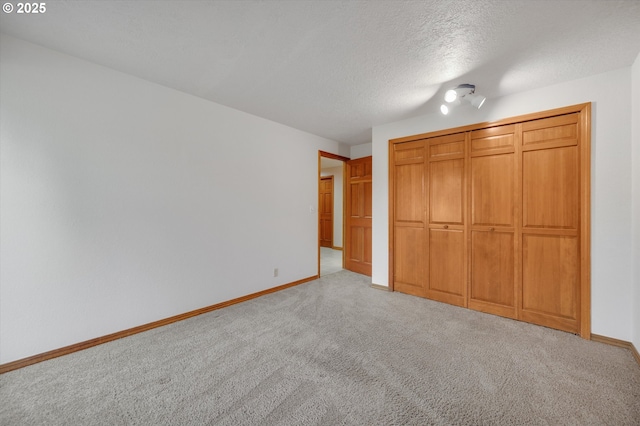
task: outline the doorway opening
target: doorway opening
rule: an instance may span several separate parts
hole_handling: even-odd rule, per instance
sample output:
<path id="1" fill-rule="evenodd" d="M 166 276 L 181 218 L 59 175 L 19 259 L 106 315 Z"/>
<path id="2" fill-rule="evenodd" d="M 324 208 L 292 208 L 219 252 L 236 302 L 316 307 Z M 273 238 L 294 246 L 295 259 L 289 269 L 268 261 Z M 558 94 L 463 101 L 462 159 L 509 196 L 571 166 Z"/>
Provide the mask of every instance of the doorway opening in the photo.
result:
<path id="1" fill-rule="evenodd" d="M 322 276 L 341 271 L 344 267 L 344 237 L 345 231 L 344 227 L 345 213 L 345 180 L 346 162 L 349 158 L 319 150 L 318 161 L 318 257 L 318 275 Z"/>

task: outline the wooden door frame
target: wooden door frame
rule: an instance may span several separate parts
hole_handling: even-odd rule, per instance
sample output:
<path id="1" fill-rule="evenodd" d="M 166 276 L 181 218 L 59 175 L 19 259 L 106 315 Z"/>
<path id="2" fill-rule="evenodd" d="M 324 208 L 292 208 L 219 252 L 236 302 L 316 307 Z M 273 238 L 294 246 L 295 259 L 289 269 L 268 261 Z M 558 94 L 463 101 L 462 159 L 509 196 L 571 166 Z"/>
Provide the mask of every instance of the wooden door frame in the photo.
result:
<path id="1" fill-rule="evenodd" d="M 334 159 L 342 162 L 343 179 L 343 206 L 341 214 L 342 214 L 342 236 L 343 240 L 342 265 L 344 268 L 345 258 L 345 251 L 344 249 L 347 242 L 345 240 L 345 228 L 346 184 L 345 175 L 346 177 L 346 162 L 350 160 L 350 158 L 320 150 L 318 150 L 318 155 L 317 190 L 318 208 L 319 210 L 320 202 L 320 195 L 321 173 L 322 168 L 321 163 L 322 158 Z M 320 212 L 318 210 L 317 227 L 318 227 L 317 236 L 317 276 L 320 277 L 321 268 L 320 255 L 321 251 L 320 240 Z"/>
<path id="2" fill-rule="evenodd" d="M 394 178 L 395 168 L 393 152 L 395 144 L 440 136 L 489 128 L 573 113 L 580 113 L 580 120 L 578 124 L 581 141 L 579 157 L 580 167 L 579 187 L 580 199 L 579 205 L 580 213 L 579 233 L 580 237 L 580 298 L 580 308 L 577 314 L 580 320 L 580 324 L 578 332 L 581 337 L 587 340 L 591 339 L 591 189 L 591 134 L 592 130 L 591 109 L 591 103 L 584 103 L 575 105 L 518 116 L 507 118 L 492 122 L 484 122 L 465 126 L 388 140 L 388 180 L 389 186 L 388 203 L 389 219 L 388 226 L 389 276 L 389 290 L 394 292 L 394 235 L 395 195 Z"/>

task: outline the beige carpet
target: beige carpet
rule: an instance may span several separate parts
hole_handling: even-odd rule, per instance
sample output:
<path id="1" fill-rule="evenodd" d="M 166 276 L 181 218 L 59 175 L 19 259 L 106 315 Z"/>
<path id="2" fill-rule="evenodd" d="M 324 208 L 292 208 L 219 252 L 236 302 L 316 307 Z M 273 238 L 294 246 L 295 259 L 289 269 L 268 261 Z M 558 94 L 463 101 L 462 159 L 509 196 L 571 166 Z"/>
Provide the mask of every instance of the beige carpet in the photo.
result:
<path id="1" fill-rule="evenodd" d="M 29 367 L 0 376 L 0 425 L 453 425 L 640 425 L 640 368 L 628 350 L 583 340 L 573 335 L 400 294 L 369 288 L 369 278 L 343 271 L 309 283 L 151 331 Z"/>

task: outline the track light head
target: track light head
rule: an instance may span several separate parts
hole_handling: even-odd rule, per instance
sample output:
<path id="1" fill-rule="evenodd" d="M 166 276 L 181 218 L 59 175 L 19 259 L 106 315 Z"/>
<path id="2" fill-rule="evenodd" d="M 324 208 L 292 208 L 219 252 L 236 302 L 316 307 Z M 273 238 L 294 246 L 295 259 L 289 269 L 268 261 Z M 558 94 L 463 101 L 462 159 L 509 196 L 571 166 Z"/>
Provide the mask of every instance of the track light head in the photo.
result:
<path id="1" fill-rule="evenodd" d="M 469 97 L 469 101 L 475 108 L 480 109 L 486 100 L 486 97 L 485 97 L 481 95 L 477 95 L 473 94 L 474 95 L 468 95 Z"/>
<path id="2" fill-rule="evenodd" d="M 444 98 L 445 102 L 459 104 L 461 100 L 465 100 L 478 109 L 483 105 L 486 100 L 486 97 L 475 93 L 475 85 L 469 84 L 459 84 L 456 88 L 447 90 L 445 93 Z M 440 108 L 442 114 L 446 115 L 450 112 L 451 108 L 444 103 Z"/>
<path id="3" fill-rule="evenodd" d="M 444 100 L 449 103 L 454 101 L 457 99 L 458 95 L 456 91 L 457 90 L 451 89 L 445 93 Z"/>

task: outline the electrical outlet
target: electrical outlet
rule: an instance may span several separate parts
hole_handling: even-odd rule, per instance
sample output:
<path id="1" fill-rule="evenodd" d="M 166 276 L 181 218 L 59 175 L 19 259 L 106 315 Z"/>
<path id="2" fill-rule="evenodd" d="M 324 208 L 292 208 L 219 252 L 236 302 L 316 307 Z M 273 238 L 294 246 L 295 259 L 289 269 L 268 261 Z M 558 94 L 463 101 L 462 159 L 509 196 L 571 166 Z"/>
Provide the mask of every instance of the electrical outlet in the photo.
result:
<path id="1" fill-rule="evenodd" d="M 278 268 L 274 268 L 273 271 L 273 277 L 278 277 Z"/>

